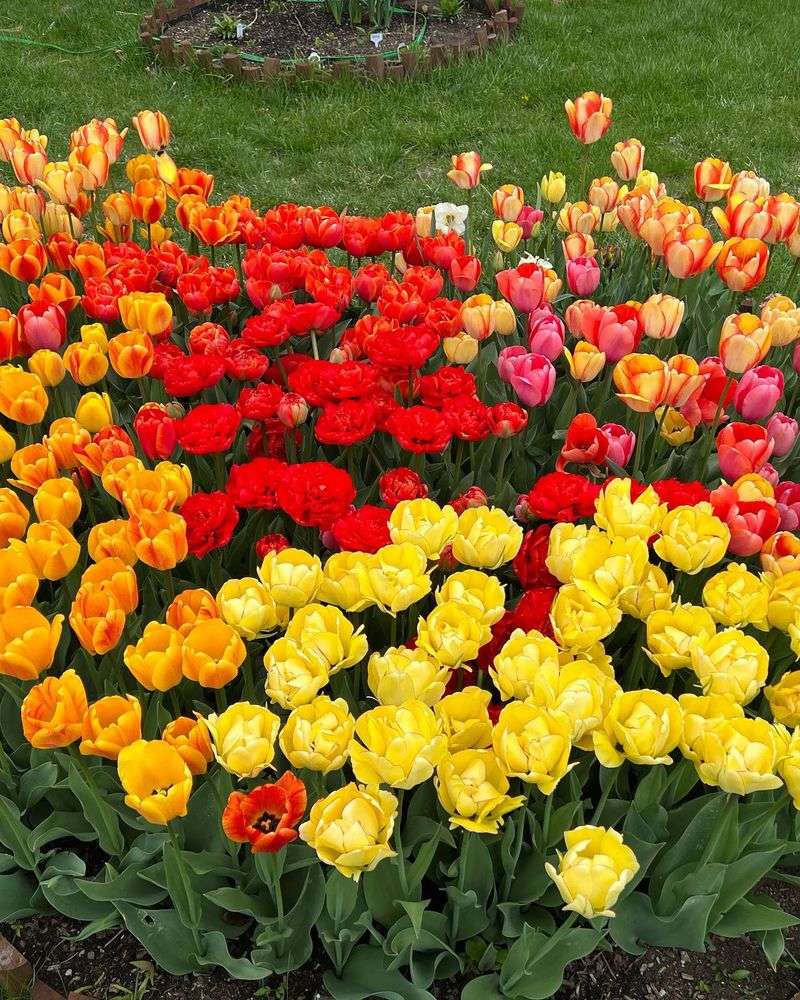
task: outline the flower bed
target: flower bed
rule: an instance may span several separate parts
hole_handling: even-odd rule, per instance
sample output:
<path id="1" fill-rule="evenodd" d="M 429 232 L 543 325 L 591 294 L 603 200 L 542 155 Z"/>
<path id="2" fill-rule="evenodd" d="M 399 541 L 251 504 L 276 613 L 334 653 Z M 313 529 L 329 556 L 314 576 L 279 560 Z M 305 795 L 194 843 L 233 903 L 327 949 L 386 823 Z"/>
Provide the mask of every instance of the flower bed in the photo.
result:
<path id="1" fill-rule="evenodd" d="M 454 156 L 448 177 L 465 200 L 370 218 L 287 204 L 259 211 L 241 194 L 213 203 L 214 177 L 172 162 L 168 120 L 147 110 L 132 119 L 145 152 L 118 165 L 127 136 L 108 118 L 72 132 L 67 160 L 55 160 L 44 137 L 9 118 L 0 123 L 0 149 L 18 186 L 0 188 L 2 302 L 0 313 L 0 459 L 9 466 L 0 496 L 0 922 L 53 910 L 97 933 L 124 925 L 167 973 L 220 971 L 250 981 L 300 968 L 318 947 L 331 963 L 323 983 L 333 998 L 430 997 L 438 981 L 470 973 L 463 998 L 550 998 L 570 964 L 611 942 L 634 955 L 649 946 L 702 950 L 710 935 L 756 934 L 773 964 L 795 919 L 755 889 L 766 875 L 794 881 L 800 758 L 799 484 L 795 483 L 800 312 L 785 294 L 754 302 L 769 267 L 800 253 L 799 204 L 755 175 L 707 158 L 694 171 L 696 206 L 668 197 L 636 139 L 615 144 L 610 159 L 618 176 L 587 181 L 593 146 L 611 126 L 611 100 L 590 92 L 567 104 L 568 123 L 585 148 L 583 201 L 566 202 L 563 174 L 543 175 L 533 202 L 513 183 L 487 190 L 490 167 L 474 152 Z"/>

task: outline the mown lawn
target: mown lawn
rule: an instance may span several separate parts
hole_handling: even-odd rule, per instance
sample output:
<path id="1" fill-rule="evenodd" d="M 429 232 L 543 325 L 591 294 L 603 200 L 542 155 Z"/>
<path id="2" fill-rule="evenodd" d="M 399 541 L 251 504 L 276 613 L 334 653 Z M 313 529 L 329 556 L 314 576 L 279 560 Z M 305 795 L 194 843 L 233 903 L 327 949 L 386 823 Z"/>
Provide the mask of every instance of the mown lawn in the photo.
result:
<path id="1" fill-rule="evenodd" d="M 285 200 L 330 204 L 361 212 L 413 206 L 443 197 L 449 189 L 443 178 L 450 152 L 475 148 L 495 164 L 495 181 L 513 181 L 531 189 L 545 168 L 563 169 L 577 180 L 579 147 L 568 132 L 562 108 L 564 98 L 594 87 L 615 99 L 614 130 L 593 150 L 592 175 L 610 172 L 607 156 L 613 141 L 635 135 L 647 143 L 647 163 L 680 195 L 688 187 L 692 163 L 706 154 L 723 155 L 737 168 L 752 168 L 771 178 L 775 187 L 797 191 L 800 162 L 800 66 L 793 53 L 800 26 L 800 3 L 759 4 L 746 0 L 531 0 L 519 40 L 479 61 L 468 61 L 408 84 L 267 87 L 238 84 L 154 65 L 137 44 L 111 54 L 71 54 L 0 41 L 3 81 L 0 114 L 15 114 L 23 123 L 51 133 L 54 151 L 60 150 L 70 128 L 96 115 L 126 120 L 141 107 L 161 108 L 173 120 L 176 160 L 215 172 L 219 192 L 245 191 L 264 204 Z M 80 51 L 130 41 L 149 0 L 10 0 L 0 5 L 0 33 L 39 39 Z"/>

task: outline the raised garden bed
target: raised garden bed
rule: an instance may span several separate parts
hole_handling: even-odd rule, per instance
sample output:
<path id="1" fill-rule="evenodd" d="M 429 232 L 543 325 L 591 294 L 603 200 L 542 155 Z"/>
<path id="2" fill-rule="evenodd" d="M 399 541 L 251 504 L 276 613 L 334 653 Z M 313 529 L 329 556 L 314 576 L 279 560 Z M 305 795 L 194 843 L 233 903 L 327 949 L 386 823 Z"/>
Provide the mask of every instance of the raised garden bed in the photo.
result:
<path id="1" fill-rule="evenodd" d="M 396 13 L 389 26 L 374 31 L 367 25 L 337 24 L 325 7 L 300 0 L 287 0 L 268 9 L 254 0 L 178 0 L 171 8 L 159 3 L 140 25 L 140 39 L 166 64 L 197 65 L 209 71 L 259 82 L 313 78 L 332 79 L 360 75 L 375 80 L 400 80 L 466 56 L 478 55 L 508 38 L 517 30 L 525 5 L 517 0 L 505 0 L 502 7 L 494 1 L 481 11 L 466 6 L 451 18 L 434 17 L 423 8 Z"/>

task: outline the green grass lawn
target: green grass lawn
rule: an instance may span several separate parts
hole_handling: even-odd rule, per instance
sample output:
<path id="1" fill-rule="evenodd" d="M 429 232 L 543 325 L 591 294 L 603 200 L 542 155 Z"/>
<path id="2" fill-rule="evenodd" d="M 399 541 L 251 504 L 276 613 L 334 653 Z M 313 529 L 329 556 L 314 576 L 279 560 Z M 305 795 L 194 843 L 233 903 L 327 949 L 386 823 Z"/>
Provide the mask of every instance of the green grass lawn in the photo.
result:
<path id="1" fill-rule="evenodd" d="M 141 107 L 161 108 L 173 121 L 175 157 L 180 163 L 202 167 L 216 174 L 218 192 L 245 191 L 264 204 L 285 200 L 331 204 L 357 212 L 410 208 L 453 193 L 444 177 L 450 153 L 474 148 L 495 165 L 495 182 L 515 181 L 530 189 L 545 169 L 562 169 L 577 180 L 580 147 L 568 131 L 562 105 L 565 98 L 594 87 L 615 101 L 613 129 L 592 151 L 592 175 L 611 172 L 608 155 L 614 141 L 635 135 L 647 144 L 646 162 L 680 195 L 688 190 L 693 162 L 711 153 L 729 159 L 736 169 L 752 168 L 770 178 L 775 189 L 797 190 L 800 155 L 800 65 L 790 55 L 800 27 L 800 4 L 755 4 L 750 0 L 531 0 L 517 41 L 480 60 L 468 60 L 410 83 L 267 86 L 240 84 L 154 65 L 138 44 L 110 55 L 76 55 L 0 42 L 4 82 L 1 114 L 11 114 L 51 135 L 54 153 L 60 155 L 69 129 L 95 116 L 111 115 L 124 122 Z M 82 50 L 131 40 L 149 0 L 26 0 L 0 4 L 0 32 L 46 40 Z"/>

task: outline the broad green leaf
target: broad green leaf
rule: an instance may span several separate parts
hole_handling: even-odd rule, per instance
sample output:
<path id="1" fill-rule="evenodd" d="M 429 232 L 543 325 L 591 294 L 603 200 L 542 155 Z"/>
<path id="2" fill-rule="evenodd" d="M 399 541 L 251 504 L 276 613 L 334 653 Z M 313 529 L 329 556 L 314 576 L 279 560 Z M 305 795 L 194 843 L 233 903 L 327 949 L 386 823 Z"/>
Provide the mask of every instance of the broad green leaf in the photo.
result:
<path id="1" fill-rule="evenodd" d="M 141 873 L 132 867 L 124 869 L 118 876 L 111 867 L 107 865 L 105 880 L 94 879 L 76 880 L 76 887 L 90 899 L 98 901 L 121 901 L 145 907 L 154 905 L 163 901 L 167 894 L 165 890 L 142 878 Z"/>
<path id="2" fill-rule="evenodd" d="M 195 957 L 195 944 L 191 932 L 182 922 L 176 911 L 171 909 L 149 910 L 118 901 L 114 904 L 122 917 L 128 930 L 143 946 L 160 967 L 172 975 L 182 975 L 199 970 L 199 964 Z"/>
<path id="3" fill-rule="evenodd" d="M 202 940 L 204 949 L 202 954 L 198 956 L 198 961 L 201 966 L 209 965 L 219 967 L 223 969 L 236 980 L 258 981 L 264 979 L 270 974 L 268 970 L 262 968 L 245 958 L 236 958 L 231 955 L 224 935 L 217 931 L 203 933 Z"/>
<path id="4" fill-rule="evenodd" d="M 205 893 L 205 898 L 224 910 L 245 914 L 259 920 L 273 919 L 276 914 L 275 906 L 266 894 L 260 897 L 249 895 L 239 889 L 232 887 L 224 887 Z"/>
<path id="5" fill-rule="evenodd" d="M 550 936 L 526 926 L 525 932 L 513 945 L 501 969 L 499 980 L 501 992 L 507 997 L 528 1000 L 547 1000 L 555 994 L 562 985 L 566 968 L 570 963 L 591 954 L 603 938 L 603 932 L 588 928 L 573 928 L 563 935 L 557 931 Z"/>
<path id="6" fill-rule="evenodd" d="M 784 911 L 769 897 L 759 895 L 752 898 L 742 898 L 726 912 L 713 928 L 713 933 L 725 937 L 740 937 L 749 933 L 779 930 L 797 925 L 800 919 Z"/>
<path id="7" fill-rule="evenodd" d="M 32 843 L 31 831 L 21 821 L 20 812 L 17 806 L 4 796 L 0 796 L 0 842 L 11 851 L 17 864 L 21 867 L 30 871 L 34 870 L 36 862 L 35 853 L 37 846 Z"/>
<path id="8" fill-rule="evenodd" d="M 183 852 L 172 843 L 166 843 L 163 850 L 164 868 L 169 895 L 177 913 L 184 924 L 189 927 L 199 927 L 201 919 L 201 908 L 199 895 L 192 885 L 190 874 L 183 860 Z"/>
<path id="9" fill-rule="evenodd" d="M 0 875 L 0 922 L 8 922 L 32 915 L 37 910 L 31 905 L 33 896 L 36 890 L 36 883 L 27 873 L 19 871 L 12 874 Z"/>
<path id="10" fill-rule="evenodd" d="M 331 971 L 323 976 L 324 985 L 334 1000 L 423 1000 L 436 1000 L 426 989 L 418 988 L 404 978 L 399 972 L 386 970 L 383 953 L 377 948 L 363 945 L 357 947 L 346 964 L 342 976 L 337 978 Z"/>
<path id="11" fill-rule="evenodd" d="M 90 771 L 83 772 L 75 762 L 71 762 L 68 777 L 69 787 L 83 808 L 85 816 L 96 832 L 100 846 L 105 853 L 113 857 L 119 857 L 124 851 L 125 843 L 121 832 L 118 815 L 101 797 Z"/>
<path id="12" fill-rule="evenodd" d="M 704 950 L 709 917 L 716 898 L 716 893 L 691 897 L 674 913 L 666 917 L 658 916 L 653 912 L 652 903 L 648 896 L 639 892 L 634 892 L 615 905 L 615 918 L 610 921 L 609 932 L 612 939 L 629 954 L 642 954 L 646 946 L 671 947 L 700 951 Z"/>

